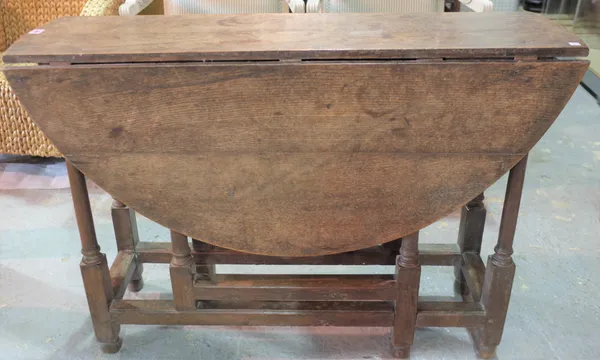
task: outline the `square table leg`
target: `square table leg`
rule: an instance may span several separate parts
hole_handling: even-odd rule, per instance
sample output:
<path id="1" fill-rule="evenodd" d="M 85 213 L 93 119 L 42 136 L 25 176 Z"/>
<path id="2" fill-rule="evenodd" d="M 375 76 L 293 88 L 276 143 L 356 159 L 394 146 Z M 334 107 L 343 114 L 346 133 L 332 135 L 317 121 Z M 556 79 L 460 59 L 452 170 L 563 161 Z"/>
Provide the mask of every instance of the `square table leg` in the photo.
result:
<path id="1" fill-rule="evenodd" d="M 80 266 L 85 290 L 91 315 L 93 326 L 97 340 L 102 344 L 103 352 L 114 353 L 120 349 L 122 342 L 119 336 L 120 325 L 112 321 L 109 311 L 109 307 L 114 295 L 106 255 L 100 252 L 100 247 L 97 241 L 85 177 L 80 171 L 67 161 L 67 167 L 77 222 L 81 240 L 83 257 Z"/>
<path id="2" fill-rule="evenodd" d="M 126 205 L 114 198 L 111 209 L 112 219 L 118 251 L 130 251 L 135 253 L 137 245 L 139 241 L 135 212 Z M 139 292 L 143 287 L 143 280 L 142 276 L 143 270 L 143 264 L 137 255 L 134 257 L 135 265 L 135 269 L 130 283 L 128 287 L 131 292 Z"/>
<path id="3" fill-rule="evenodd" d="M 194 274 L 194 264 L 187 236 L 171 230 L 172 253 L 172 257 L 170 265 L 170 272 L 174 301 L 176 310 L 183 311 L 196 309 L 196 303 L 193 290 Z"/>
<path id="4" fill-rule="evenodd" d="M 204 280 L 209 280 L 213 278 L 216 274 L 216 265 L 211 263 L 196 263 L 195 267 L 196 275 L 200 277 Z M 192 239 L 192 247 L 195 252 L 206 252 L 213 251 L 219 248 L 215 246 L 196 239 Z"/>
<path id="5" fill-rule="evenodd" d="M 483 202 L 484 198 L 484 194 L 482 193 L 472 200 L 466 205 L 462 207 L 459 227 L 458 244 L 461 253 L 464 254 L 469 252 L 473 252 L 478 256 L 480 255 L 487 211 Z M 466 286 L 465 277 L 461 269 L 465 264 L 464 260 L 455 264 L 455 282 L 454 287 L 457 294 L 464 296 L 468 295 L 469 288 Z"/>
<path id="6" fill-rule="evenodd" d="M 475 346 L 479 356 L 483 358 L 491 358 L 495 355 L 495 351 L 501 340 L 508 308 L 515 271 L 515 265 L 512 259 L 514 238 L 526 169 L 527 155 L 511 169 L 508 180 L 498 239 L 494 254 L 488 257 L 482 293 L 481 302 L 486 311 L 487 320 L 483 327 L 472 331 Z"/>
<path id="7" fill-rule="evenodd" d="M 414 340 L 417 316 L 417 307 L 420 282 L 421 267 L 419 263 L 418 238 L 418 232 L 403 238 L 401 242 L 400 253 L 396 260 L 396 271 L 395 275 L 397 290 L 397 298 L 395 304 L 395 308 L 392 339 L 392 343 L 395 351 L 395 355 L 399 358 L 408 358 L 410 354 L 410 348 Z"/>

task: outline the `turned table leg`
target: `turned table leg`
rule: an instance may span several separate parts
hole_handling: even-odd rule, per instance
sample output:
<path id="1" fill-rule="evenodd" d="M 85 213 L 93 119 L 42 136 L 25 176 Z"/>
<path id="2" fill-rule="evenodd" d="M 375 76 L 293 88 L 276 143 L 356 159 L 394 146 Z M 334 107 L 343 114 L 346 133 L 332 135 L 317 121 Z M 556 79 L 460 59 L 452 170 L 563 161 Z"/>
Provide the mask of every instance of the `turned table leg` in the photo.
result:
<path id="1" fill-rule="evenodd" d="M 104 352 L 115 353 L 120 349 L 122 342 L 119 337 L 120 325 L 111 321 L 109 308 L 113 295 L 110 275 L 106 257 L 100 250 L 96 236 L 92 214 L 84 175 L 68 161 L 66 162 L 77 222 L 81 240 L 83 257 L 80 265 L 86 294 L 96 337 L 101 344 Z"/>
<path id="2" fill-rule="evenodd" d="M 495 351 L 501 340 L 508 308 L 515 271 L 515 265 L 512 259 L 514 237 L 525 175 L 527 155 L 510 171 L 507 187 L 499 232 L 498 242 L 495 248 L 495 253 L 488 258 L 482 293 L 481 301 L 487 313 L 487 322 L 482 328 L 475 332 L 475 345 L 479 356 L 486 359 L 495 356 Z"/>
<path id="3" fill-rule="evenodd" d="M 418 232 L 403 238 L 401 242 L 400 253 L 396 261 L 396 271 L 395 275 L 397 290 L 397 298 L 395 304 L 394 326 L 393 328 L 392 341 L 395 351 L 395 355 L 399 358 L 408 358 L 410 354 L 410 348 L 414 340 L 417 312 L 417 307 L 421 268 L 419 264 L 418 237 Z"/>
<path id="4" fill-rule="evenodd" d="M 459 228 L 458 243 L 461 253 L 472 252 L 480 255 L 486 216 L 486 209 L 483 202 L 484 198 L 484 194 L 482 193 L 472 200 L 466 205 L 462 207 Z M 462 295 L 468 295 L 468 288 L 465 282 L 465 278 L 462 272 L 463 261 L 455 263 L 455 293 Z"/>
<path id="5" fill-rule="evenodd" d="M 194 263 L 187 237 L 174 231 L 171 231 L 172 253 L 172 257 L 170 265 L 170 272 L 175 306 L 176 310 L 193 310 L 196 308 L 193 290 L 194 272 Z"/>
<path id="6" fill-rule="evenodd" d="M 127 206 L 118 200 L 114 199 L 111 210 L 113 224 L 117 245 L 118 251 L 133 251 L 135 254 L 136 246 L 139 241 L 135 212 Z M 143 265 L 136 254 L 135 259 L 135 265 L 136 267 L 132 279 L 129 285 L 129 290 L 133 292 L 139 292 L 143 287 L 143 280 L 142 276 L 143 270 Z"/>

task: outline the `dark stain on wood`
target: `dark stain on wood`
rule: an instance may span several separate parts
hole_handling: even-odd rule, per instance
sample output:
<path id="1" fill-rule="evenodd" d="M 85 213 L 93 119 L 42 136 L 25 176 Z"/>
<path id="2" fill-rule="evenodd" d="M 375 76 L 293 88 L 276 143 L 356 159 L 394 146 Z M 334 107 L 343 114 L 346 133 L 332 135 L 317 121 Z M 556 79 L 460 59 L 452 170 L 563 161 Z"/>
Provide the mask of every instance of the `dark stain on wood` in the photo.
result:
<path id="1" fill-rule="evenodd" d="M 115 138 L 122 134 L 124 130 L 124 128 L 119 126 L 114 128 L 110 131 L 109 136 L 111 138 Z"/>

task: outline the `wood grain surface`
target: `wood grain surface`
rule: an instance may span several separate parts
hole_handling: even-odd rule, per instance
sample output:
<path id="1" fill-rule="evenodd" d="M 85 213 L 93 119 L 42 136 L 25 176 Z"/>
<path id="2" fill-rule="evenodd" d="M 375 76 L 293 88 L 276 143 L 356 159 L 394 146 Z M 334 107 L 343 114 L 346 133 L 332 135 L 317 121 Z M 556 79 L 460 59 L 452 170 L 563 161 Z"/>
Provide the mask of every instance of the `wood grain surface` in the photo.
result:
<path id="1" fill-rule="evenodd" d="M 36 62 L 40 63 L 61 62 L 84 63 L 222 60 L 339 59 L 408 58 L 455 58 L 533 56 L 537 57 L 586 56 L 589 49 L 578 37 L 566 29 L 537 14 L 519 12 L 515 13 L 429 13 L 407 14 L 301 14 L 202 15 L 114 17 L 78 17 L 58 19 L 44 26 L 44 33 L 26 35 L 12 46 L 4 56 L 5 63 Z"/>
<path id="2" fill-rule="evenodd" d="M 364 301 L 391 301 L 396 300 L 397 294 L 396 283 L 392 276 L 379 275 L 323 276 L 273 275 L 269 276 L 243 275 L 217 275 L 208 280 L 197 280 L 194 285 L 196 299 L 201 300 L 237 301 Z"/>
<path id="3" fill-rule="evenodd" d="M 9 81 L 35 121 L 71 162 L 104 189 L 140 213 L 180 233 L 222 247 L 258 254 L 286 256 L 324 255 L 360 249 L 391 241 L 425 227 L 478 195 L 520 160 L 547 130 L 572 95 L 588 64 L 583 61 L 509 61 L 457 62 L 439 62 L 252 64 L 159 64 L 34 67 L 13 68 L 6 71 Z"/>
<path id="4" fill-rule="evenodd" d="M 206 308 L 190 311 L 176 311 L 172 300 L 116 300 L 111 305 L 110 311 L 112 320 L 122 324 L 198 325 L 263 326 L 380 326 L 385 327 L 392 326 L 393 318 L 393 305 L 388 302 L 338 302 L 332 301 L 322 302 L 318 301 L 302 302 L 260 302 L 256 301 L 244 302 L 210 302 Z M 417 327 L 475 327 L 486 322 L 485 311 L 479 303 L 465 303 L 453 301 L 422 301 L 419 297 L 418 310 L 416 322 Z"/>
<path id="5" fill-rule="evenodd" d="M 378 246 L 345 253 L 320 256 L 302 257 L 281 257 L 252 254 L 224 249 L 213 250 L 204 252 L 191 252 L 196 264 L 206 264 L 211 267 L 217 264 L 279 265 L 394 265 L 399 251 L 391 252 L 386 245 L 395 243 L 393 241 Z M 460 262 L 462 256 L 457 244 L 419 244 L 419 261 L 420 265 L 443 266 L 450 266 Z M 140 261 L 144 263 L 170 263 L 172 255 L 171 244 L 166 242 L 140 242 L 136 249 Z"/>
<path id="6" fill-rule="evenodd" d="M 379 302 L 338 302 L 330 301 L 322 302 L 318 301 L 302 302 L 236 302 L 230 303 L 214 302 L 214 307 L 187 311 L 177 311 L 174 306 L 174 302 L 169 300 L 116 300 L 111 305 L 110 313 L 112 320 L 121 324 L 195 325 L 240 326 L 372 326 L 385 327 L 391 325 L 393 312 L 391 303 Z"/>

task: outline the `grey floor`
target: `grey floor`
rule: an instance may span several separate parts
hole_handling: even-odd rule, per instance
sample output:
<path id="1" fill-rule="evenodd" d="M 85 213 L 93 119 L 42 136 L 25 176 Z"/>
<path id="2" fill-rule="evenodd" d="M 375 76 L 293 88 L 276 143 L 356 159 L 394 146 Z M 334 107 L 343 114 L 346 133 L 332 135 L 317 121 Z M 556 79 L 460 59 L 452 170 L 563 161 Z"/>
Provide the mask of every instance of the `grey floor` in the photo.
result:
<path id="1" fill-rule="evenodd" d="M 389 328 L 304 328 L 123 326 L 121 332 L 124 342 L 121 352 L 115 355 L 103 355 L 94 340 L 79 271 L 79 242 L 68 189 L 56 190 L 0 190 L 0 359 L 379 359 L 391 359 L 389 351 Z M 552 128 L 531 152 L 515 244 L 516 277 L 503 341 L 498 350 L 498 359 L 600 359 L 600 107 L 590 95 L 580 88 Z M 471 343 L 464 329 L 419 329 L 416 336 L 412 359 L 475 359 Z M 111 200 L 101 189 L 91 186 L 92 204 L 102 248 L 112 259 L 115 249 L 109 211 Z M 491 254 L 497 233 L 506 179 L 502 179 L 487 191 L 488 218 L 483 253 Z M 125 295 L 134 298 L 170 298 L 167 266 L 150 264 L 145 270 L 146 287 L 142 293 Z M 451 295 L 453 278 L 450 268 L 425 268 L 422 295 Z M 458 214 L 455 213 L 423 230 L 423 239 L 428 242 L 454 242 L 457 234 Z M 243 268 L 222 266 L 219 272 L 341 272 L 340 267 L 259 267 Z M 168 231 L 144 218 L 139 218 L 140 234 L 145 241 L 168 241 Z M 391 272 L 388 267 L 374 267 L 368 271 Z M 365 271 L 354 267 L 353 272 Z"/>

